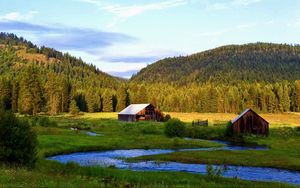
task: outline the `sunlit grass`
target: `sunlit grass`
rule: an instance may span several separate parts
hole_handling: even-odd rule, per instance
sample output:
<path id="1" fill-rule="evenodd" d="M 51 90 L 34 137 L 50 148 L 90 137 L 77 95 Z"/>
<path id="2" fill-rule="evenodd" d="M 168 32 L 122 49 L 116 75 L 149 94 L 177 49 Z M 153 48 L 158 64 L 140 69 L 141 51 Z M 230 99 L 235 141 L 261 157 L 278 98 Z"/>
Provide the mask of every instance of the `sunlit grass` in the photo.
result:
<path id="1" fill-rule="evenodd" d="M 146 149 L 153 148 L 180 148 L 213 147 L 220 146 L 220 144 L 216 144 L 206 141 L 186 140 L 178 138 L 169 138 L 164 135 L 164 127 L 163 123 L 155 122 L 141 122 L 135 123 L 121 122 L 117 120 L 117 113 L 84 113 L 75 117 L 68 114 L 63 114 L 49 118 L 53 121 L 57 121 L 57 126 L 53 127 L 48 127 L 34 126 L 34 130 L 38 133 L 39 147 L 38 146 L 39 160 L 36 168 L 31 170 L 19 168 L 0 167 L 0 187 L 119 187 L 214 187 L 293 187 L 284 184 L 243 181 L 239 180 L 222 178 L 212 179 L 202 175 L 195 175 L 186 173 L 158 172 L 135 172 L 128 170 L 124 170 L 94 167 L 80 167 L 74 164 L 69 164 L 65 165 L 44 160 L 44 156 L 54 155 L 60 153 L 67 153 L 85 151 L 142 148 Z M 271 146 L 270 152 L 260 151 L 224 151 L 182 152 L 176 156 L 176 154 L 165 156 L 169 160 L 198 163 L 223 163 L 224 161 L 229 164 L 272 166 L 293 169 L 298 169 L 299 165 L 298 157 L 299 139 L 294 134 L 293 130 L 284 129 L 273 134 L 273 131 L 269 139 L 261 138 L 253 138 L 254 141 Z M 186 122 L 187 126 L 191 126 L 191 121 L 197 119 L 209 119 L 210 124 L 218 122 L 219 126 L 205 127 L 202 135 L 208 135 L 213 138 L 223 135 L 225 122 L 235 117 L 235 114 L 190 113 L 171 113 L 172 116 L 179 118 Z M 300 114 L 271 114 L 269 118 L 276 122 L 280 122 L 286 119 L 285 123 L 289 123 L 294 127 Z M 86 135 L 86 131 L 98 132 L 99 136 L 94 137 Z M 78 130 L 72 130 L 70 129 L 77 126 Z M 22 119 L 28 117 L 18 116 Z M 209 162 L 204 160 L 209 158 Z"/>
<path id="2" fill-rule="evenodd" d="M 79 117 L 82 118 L 98 119 L 117 119 L 118 117 L 118 113 L 116 112 L 100 112 L 96 113 L 85 113 L 81 116 Z"/>
<path id="3" fill-rule="evenodd" d="M 238 114 L 226 113 L 187 113 L 169 112 L 165 112 L 165 114 L 170 114 L 172 118 L 173 117 L 181 119 L 183 121 L 187 122 L 191 122 L 195 120 L 206 120 L 208 119 L 210 123 L 226 122 L 231 120 L 238 116 L 236 115 Z M 283 113 L 271 114 L 267 113 L 269 114 L 258 114 L 260 115 L 264 118 L 270 123 L 270 127 L 280 127 L 289 126 L 293 127 L 300 126 L 300 113 Z"/>
<path id="4" fill-rule="evenodd" d="M 197 120 L 209 120 L 210 125 L 211 124 L 215 124 L 227 122 L 235 118 L 239 114 L 227 113 L 197 113 L 193 112 L 193 113 L 170 112 L 169 112 L 164 112 L 164 114 L 169 114 L 172 116 L 170 117 L 178 118 L 183 121 L 186 122 L 191 122 Z M 264 114 L 259 114 L 269 122 L 271 127 L 279 127 L 292 126 L 290 127 L 300 126 L 300 113 L 297 113 L 292 112 L 288 113 L 280 113 L 272 114 L 268 113 Z M 100 112 L 96 113 L 83 113 L 78 116 L 72 118 L 76 119 L 113 119 L 117 120 L 118 118 L 118 113 L 116 112 Z M 71 117 L 73 117 L 68 114 L 64 114 L 56 117 L 61 117 L 66 118 Z"/>

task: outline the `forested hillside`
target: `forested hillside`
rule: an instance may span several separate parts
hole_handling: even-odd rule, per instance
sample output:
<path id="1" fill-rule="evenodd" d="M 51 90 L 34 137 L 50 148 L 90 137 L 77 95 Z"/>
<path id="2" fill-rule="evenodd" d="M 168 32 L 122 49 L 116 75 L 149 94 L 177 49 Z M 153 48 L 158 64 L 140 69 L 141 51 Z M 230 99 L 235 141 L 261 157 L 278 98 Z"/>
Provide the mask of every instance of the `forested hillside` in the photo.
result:
<path id="1" fill-rule="evenodd" d="M 0 33 L 0 105 L 19 113 L 28 114 L 35 114 L 41 112 L 45 112 L 52 115 L 64 112 L 75 112 L 79 110 L 86 112 L 102 112 L 119 111 L 131 103 L 146 103 L 150 102 L 164 111 L 189 112 L 230 112 L 237 113 L 249 107 L 261 112 L 275 112 L 300 111 L 300 46 L 293 46 L 261 43 L 237 46 L 227 46 L 185 57 L 171 58 L 165 59 L 151 65 L 144 69 L 129 82 L 111 76 L 98 70 L 94 65 L 85 64 L 82 60 L 46 47 L 38 47 L 30 42 L 11 34 Z"/>
<path id="2" fill-rule="evenodd" d="M 283 80 L 294 81 L 300 78 L 300 46 L 287 45 L 264 43 L 254 43 L 256 44 L 234 45 L 225 46 L 184 57 L 166 58 L 148 66 L 140 71 L 137 75 L 133 76 L 132 80 L 137 82 L 144 81 L 149 83 L 152 82 L 163 82 L 168 83 L 172 82 L 185 84 L 193 82 L 198 83 L 208 83 L 206 82 L 221 84 L 236 83 L 245 82 L 249 83 L 260 82 L 279 82 Z"/>
<path id="3" fill-rule="evenodd" d="M 147 94 L 150 99 L 164 110 L 169 111 L 194 112 L 230 112 L 237 113 L 249 107 L 261 112 L 275 112 L 300 111 L 300 46 L 296 45 L 289 45 L 262 43 L 255 44 L 235 45 L 225 46 L 184 57 L 167 58 L 159 61 L 148 66 L 132 77 L 131 84 L 138 83 L 144 83 L 148 90 Z"/>
<path id="4" fill-rule="evenodd" d="M 81 111 L 112 111 L 113 104 L 111 99 L 116 93 L 120 80 L 100 71 L 93 65 L 87 64 L 80 59 L 74 57 L 68 54 L 64 54 L 53 49 L 42 46 L 38 47 L 30 42 L 11 34 L 1 33 L 0 36 L 0 98 L 6 109 L 11 109 L 16 112 L 31 114 L 35 114 L 43 111 L 52 114 L 69 111 L 69 105 L 70 101 L 75 100 L 77 105 Z"/>

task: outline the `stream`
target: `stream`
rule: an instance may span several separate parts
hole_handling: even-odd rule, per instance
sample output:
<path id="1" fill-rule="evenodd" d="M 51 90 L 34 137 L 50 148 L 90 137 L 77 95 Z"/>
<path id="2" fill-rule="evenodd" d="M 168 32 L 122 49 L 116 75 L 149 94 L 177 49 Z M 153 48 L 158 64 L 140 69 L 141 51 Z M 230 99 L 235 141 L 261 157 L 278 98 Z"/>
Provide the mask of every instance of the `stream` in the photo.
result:
<path id="1" fill-rule="evenodd" d="M 69 154 L 53 156 L 48 158 L 50 160 L 54 160 L 62 163 L 75 162 L 82 166 L 91 166 L 95 165 L 107 167 L 112 166 L 121 169 L 128 169 L 136 171 L 166 171 L 187 172 L 197 174 L 206 174 L 206 164 L 190 164 L 175 162 L 157 162 L 153 161 L 131 162 L 126 162 L 125 158 L 131 158 L 148 155 L 165 154 L 180 151 L 199 151 L 203 150 L 207 151 L 212 150 L 264 150 L 269 149 L 265 146 L 238 146 L 230 144 L 229 142 L 215 140 L 211 142 L 221 143 L 225 145 L 224 147 L 208 148 L 176 149 L 139 149 L 117 150 L 90 152 L 80 152 Z M 226 171 L 221 175 L 225 177 L 237 178 L 245 180 L 260 181 L 270 181 L 287 183 L 300 185 L 300 171 L 293 171 L 275 168 L 255 167 L 226 165 Z M 222 167 L 222 165 L 213 165 L 213 167 Z M 189 140 L 189 137 L 184 139 Z"/>

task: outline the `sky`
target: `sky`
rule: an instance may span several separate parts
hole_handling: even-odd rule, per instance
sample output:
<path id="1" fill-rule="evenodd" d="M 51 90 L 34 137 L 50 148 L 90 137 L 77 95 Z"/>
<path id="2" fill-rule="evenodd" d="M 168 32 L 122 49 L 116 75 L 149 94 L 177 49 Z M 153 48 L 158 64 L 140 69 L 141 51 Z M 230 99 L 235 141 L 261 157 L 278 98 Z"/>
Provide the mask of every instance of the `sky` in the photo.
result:
<path id="1" fill-rule="evenodd" d="M 300 0 L 175 0 L 140 0 L 136 1 L 120 0 L 0 0 L 0 31 L 14 33 L 27 39 L 40 46 L 44 45 L 82 58 L 85 62 L 94 64 L 101 70 L 115 76 L 129 78 L 142 68 L 163 58 L 192 54 L 224 45 L 263 42 L 300 44 Z"/>

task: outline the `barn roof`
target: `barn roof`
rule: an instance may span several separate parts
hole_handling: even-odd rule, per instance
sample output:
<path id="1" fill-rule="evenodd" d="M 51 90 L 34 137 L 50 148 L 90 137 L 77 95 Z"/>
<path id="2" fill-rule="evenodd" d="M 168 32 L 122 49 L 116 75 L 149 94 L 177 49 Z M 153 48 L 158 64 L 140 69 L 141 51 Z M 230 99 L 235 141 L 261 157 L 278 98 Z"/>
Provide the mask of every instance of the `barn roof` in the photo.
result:
<path id="1" fill-rule="evenodd" d="M 138 113 L 144 109 L 151 104 L 149 103 L 147 104 L 132 104 L 127 107 L 120 112 L 119 111 L 119 115 L 134 115 Z"/>
<path id="2" fill-rule="evenodd" d="M 247 112 L 252 111 L 258 116 L 266 122 L 268 123 L 265 119 L 260 116 L 250 108 L 247 109 L 241 113 L 241 114 L 231 121 L 232 125 L 233 124 L 236 122 L 247 113 Z"/>
<path id="3" fill-rule="evenodd" d="M 241 113 L 241 114 L 231 121 L 232 124 L 239 120 L 240 118 L 244 116 L 247 112 L 251 110 L 249 107 L 248 109 L 247 109 Z"/>

